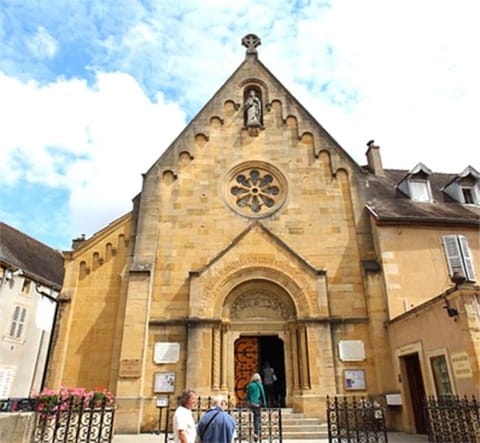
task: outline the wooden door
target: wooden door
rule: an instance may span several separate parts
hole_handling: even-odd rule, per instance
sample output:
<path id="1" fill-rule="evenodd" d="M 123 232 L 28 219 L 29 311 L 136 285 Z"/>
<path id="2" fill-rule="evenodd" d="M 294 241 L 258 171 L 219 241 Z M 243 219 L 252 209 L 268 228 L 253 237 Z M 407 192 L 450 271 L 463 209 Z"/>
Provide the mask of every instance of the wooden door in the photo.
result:
<path id="1" fill-rule="evenodd" d="M 235 387 L 235 394 L 238 404 L 240 405 L 245 402 L 246 396 L 246 388 L 253 374 L 258 371 L 259 350 L 257 337 L 241 337 L 235 341 L 234 354 Z"/>
<path id="2" fill-rule="evenodd" d="M 414 354 L 404 357 L 406 373 L 407 373 L 408 383 L 411 400 L 416 430 L 417 433 L 426 433 L 426 426 L 423 411 L 423 402 L 425 398 L 425 392 L 418 354 Z"/>

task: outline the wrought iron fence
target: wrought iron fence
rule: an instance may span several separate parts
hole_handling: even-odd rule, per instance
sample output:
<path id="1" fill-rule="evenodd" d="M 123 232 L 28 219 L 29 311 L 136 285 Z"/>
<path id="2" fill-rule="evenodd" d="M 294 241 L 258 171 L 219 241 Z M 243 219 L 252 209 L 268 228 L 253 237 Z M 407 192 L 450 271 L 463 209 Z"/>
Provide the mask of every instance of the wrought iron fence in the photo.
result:
<path id="1" fill-rule="evenodd" d="M 253 425 L 253 419 L 251 410 L 243 405 L 237 408 L 233 406 L 232 398 L 229 394 L 227 397 L 228 406 L 226 412 L 230 414 L 236 421 L 236 430 L 235 443 L 254 442 Z M 262 408 L 260 424 L 261 430 L 261 442 L 270 443 L 282 443 L 282 416 L 280 408 Z M 176 404 L 169 406 L 163 420 L 160 418 L 159 427 L 159 433 L 163 434 L 165 443 L 173 441 L 173 417 L 180 398 L 177 398 Z M 212 407 L 213 397 L 198 397 L 196 406 L 192 411 L 196 424 L 205 412 Z"/>
<path id="2" fill-rule="evenodd" d="M 112 443 L 115 411 L 115 407 L 107 405 L 107 398 L 100 401 L 94 399 L 82 397 L 78 398 L 71 397 L 56 408 L 54 412 L 49 411 L 37 403 L 35 410 L 35 426 L 32 441 L 32 443 Z"/>
<path id="3" fill-rule="evenodd" d="M 327 410 L 328 432 L 329 443 L 388 443 L 388 438 L 386 430 L 384 408 L 377 402 L 369 398 L 362 397 L 358 400 L 354 397 L 335 397 L 332 399 L 327 396 Z"/>
<path id="4" fill-rule="evenodd" d="M 428 439 L 430 442 L 447 443 L 480 443 L 480 405 L 474 396 L 470 401 L 467 397 L 461 398 L 457 396 L 444 396 L 437 398 L 430 396 L 424 401 L 424 411 L 427 427 Z"/>

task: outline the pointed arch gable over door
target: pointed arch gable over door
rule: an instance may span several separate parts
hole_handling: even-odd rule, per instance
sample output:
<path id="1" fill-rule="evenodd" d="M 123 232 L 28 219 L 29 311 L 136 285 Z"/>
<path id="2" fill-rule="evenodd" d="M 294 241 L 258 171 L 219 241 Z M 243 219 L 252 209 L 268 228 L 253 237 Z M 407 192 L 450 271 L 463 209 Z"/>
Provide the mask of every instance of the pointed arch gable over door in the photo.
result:
<path id="1" fill-rule="evenodd" d="M 294 305 L 298 318 L 328 317 L 329 313 L 326 271 L 314 267 L 298 255 L 274 234 L 257 221 L 247 228 L 213 259 L 198 270 L 190 272 L 190 279 L 189 316 L 195 318 L 217 318 L 221 315 L 225 299 L 232 290 L 241 284 L 256 279 L 266 280 L 276 284 L 289 294 Z"/>

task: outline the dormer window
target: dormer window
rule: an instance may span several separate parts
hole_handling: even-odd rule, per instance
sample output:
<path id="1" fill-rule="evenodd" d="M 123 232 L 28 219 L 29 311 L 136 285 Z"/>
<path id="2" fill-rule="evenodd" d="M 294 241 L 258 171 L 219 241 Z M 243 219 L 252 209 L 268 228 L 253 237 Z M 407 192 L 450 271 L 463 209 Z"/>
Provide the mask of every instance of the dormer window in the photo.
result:
<path id="1" fill-rule="evenodd" d="M 398 188 L 405 194 L 415 201 L 422 202 L 432 202 L 432 193 L 430 185 L 429 177 L 432 173 L 426 166 L 421 163 L 419 163 L 416 167 L 411 170 L 402 180 L 398 185 Z"/>
<path id="2" fill-rule="evenodd" d="M 461 190 L 463 198 L 463 202 L 467 204 L 478 204 L 478 202 L 476 198 L 475 191 L 473 187 L 467 187 L 461 186 Z"/>
<path id="3" fill-rule="evenodd" d="M 468 166 L 465 170 L 446 185 L 442 190 L 455 200 L 463 204 L 467 204 L 480 205 L 480 173 L 470 166 Z"/>
<path id="4" fill-rule="evenodd" d="M 429 202 L 432 200 L 431 195 L 430 185 L 428 179 L 410 179 L 408 185 L 409 185 L 410 195 L 411 199 L 415 201 L 425 202 Z"/>

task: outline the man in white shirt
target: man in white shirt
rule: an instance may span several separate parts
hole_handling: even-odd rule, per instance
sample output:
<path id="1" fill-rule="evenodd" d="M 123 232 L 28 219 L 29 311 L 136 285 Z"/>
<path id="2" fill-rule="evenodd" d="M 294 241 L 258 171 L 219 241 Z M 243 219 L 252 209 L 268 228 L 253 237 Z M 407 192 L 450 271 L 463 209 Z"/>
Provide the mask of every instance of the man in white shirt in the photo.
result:
<path id="1" fill-rule="evenodd" d="M 184 390 L 180 399 L 180 404 L 177 408 L 174 415 L 174 443 L 194 443 L 196 436 L 196 428 L 192 413 L 192 409 L 195 405 L 196 401 L 196 395 L 194 391 L 190 390 Z"/>

